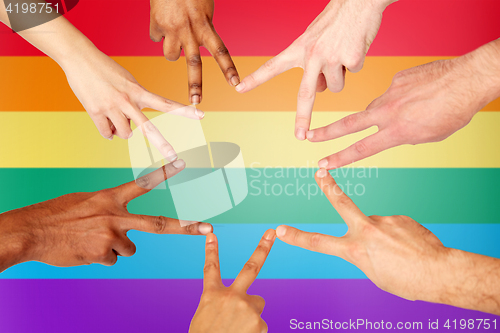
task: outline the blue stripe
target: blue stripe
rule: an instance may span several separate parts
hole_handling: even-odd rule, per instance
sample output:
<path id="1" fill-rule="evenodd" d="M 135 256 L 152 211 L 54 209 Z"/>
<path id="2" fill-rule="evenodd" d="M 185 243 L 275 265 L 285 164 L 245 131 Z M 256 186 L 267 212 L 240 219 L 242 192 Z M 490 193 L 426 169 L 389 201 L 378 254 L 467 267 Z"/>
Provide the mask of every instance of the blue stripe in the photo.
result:
<path id="1" fill-rule="evenodd" d="M 10 268 L 0 275 L 0 278 L 60 278 L 139 279 L 145 278 L 198 279 L 203 277 L 202 269 L 204 262 L 204 236 L 155 235 L 132 231 L 128 234 L 137 246 L 137 254 L 130 258 L 120 258 L 114 267 L 105 267 L 97 264 L 70 268 L 60 268 L 33 262 L 21 264 Z M 367 278 L 359 269 L 341 259 L 293 247 L 278 240 L 258 278 L 269 279 L 322 279 L 326 278 L 343 279 Z M 220 243 L 220 259 L 222 276 L 229 279 L 234 278 L 252 253 L 265 230 L 269 228 L 276 228 L 278 224 L 259 224 L 219 225 L 215 224 L 214 227 Z M 500 246 L 498 239 L 500 232 L 500 224 L 427 224 L 426 227 L 437 235 L 446 246 L 476 253 L 500 258 Z M 293 224 L 296 228 L 340 236 L 346 231 L 346 226 L 337 224 Z"/>

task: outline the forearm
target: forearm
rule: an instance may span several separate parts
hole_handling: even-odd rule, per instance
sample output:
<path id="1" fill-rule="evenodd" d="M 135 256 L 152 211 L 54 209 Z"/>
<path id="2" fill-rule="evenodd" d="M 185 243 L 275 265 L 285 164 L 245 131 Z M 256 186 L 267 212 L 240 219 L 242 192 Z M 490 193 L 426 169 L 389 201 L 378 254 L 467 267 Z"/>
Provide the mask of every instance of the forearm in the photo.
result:
<path id="1" fill-rule="evenodd" d="M 465 79 L 473 82 L 474 86 L 472 93 L 473 93 L 473 97 L 478 98 L 483 106 L 500 97 L 500 38 L 484 45 L 473 51 L 454 60 L 463 64 L 468 70 L 464 71 L 463 75 Z"/>
<path id="2" fill-rule="evenodd" d="M 448 265 L 444 266 L 442 271 L 440 280 L 441 292 L 425 300 L 433 302 L 441 303 L 474 310 L 500 315 L 500 259 L 490 257 L 454 249 L 450 249 L 448 259 Z"/>
<path id="3" fill-rule="evenodd" d="M 36 26 L 25 30 L 19 31 L 18 34 L 38 49 L 57 62 L 60 66 L 64 68 L 65 63 L 82 55 L 88 55 L 89 51 L 97 50 L 93 43 L 61 15 L 54 12 L 49 14 L 43 13 L 25 14 L 28 15 L 45 15 L 44 19 L 45 23 Z M 8 20 L 14 16 L 8 17 L 4 3 L 0 0 L 0 20 L 11 28 L 16 25 Z M 26 3 L 37 3 L 41 1 L 27 0 Z M 22 19 L 28 19 L 31 17 L 27 16 Z"/>

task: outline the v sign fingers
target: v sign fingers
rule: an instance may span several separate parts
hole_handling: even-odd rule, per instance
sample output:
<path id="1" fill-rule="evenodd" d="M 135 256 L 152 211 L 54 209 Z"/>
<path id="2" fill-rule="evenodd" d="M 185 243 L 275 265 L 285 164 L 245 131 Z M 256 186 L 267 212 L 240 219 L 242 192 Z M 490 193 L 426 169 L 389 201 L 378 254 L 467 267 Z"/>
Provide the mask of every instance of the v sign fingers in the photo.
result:
<path id="1" fill-rule="evenodd" d="M 219 288 L 223 286 L 221 278 L 220 269 L 218 247 L 218 241 L 216 235 L 211 233 L 206 236 L 205 256 L 204 277 L 204 285 L 203 290 L 206 291 L 206 290 Z"/>
<path id="2" fill-rule="evenodd" d="M 331 175 L 324 169 L 321 169 L 316 172 L 315 178 L 318 185 L 333 206 L 348 226 L 349 228 L 356 227 L 359 223 L 367 220 L 366 216 L 342 190 L 337 184 Z"/>
<path id="3" fill-rule="evenodd" d="M 126 206 L 130 201 L 138 197 L 147 193 L 169 178 L 173 177 L 185 168 L 185 162 L 182 160 L 178 160 L 174 162 L 167 164 L 148 174 L 138 178 L 137 180 L 126 183 L 115 188 L 113 190 L 116 194 L 117 199 Z"/>
<path id="4" fill-rule="evenodd" d="M 225 333 L 260 333 L 267 332 L 267 325 L 261 317 L 265 302 L 261 296 L 251 296 L 247 294 L 248 287 L 252 284 L 265 261 L 273 244 L 275 237 L 275 230 L 267 230 L 253 255 L 230 287 L 226 287 L 222 284 L 219 262 L 217 237 L 213 234 L 207 234 L 204 273 L 204 286 L 199 305 L 193 318 L 189 329 L 189 333 L 208 333 L 212 332 Z"/>
<path id="5" fill-rule="evenodd" d="M 242 292 L 246 292 L 247 290 L 255 280 L 259 273 L 266 260 L 273 245 L 276 235 L 274 230 L 271 229 L 266 231 L 259 243 L 256 249 L 241 271 L 236 278 L 231 287 Z"/>

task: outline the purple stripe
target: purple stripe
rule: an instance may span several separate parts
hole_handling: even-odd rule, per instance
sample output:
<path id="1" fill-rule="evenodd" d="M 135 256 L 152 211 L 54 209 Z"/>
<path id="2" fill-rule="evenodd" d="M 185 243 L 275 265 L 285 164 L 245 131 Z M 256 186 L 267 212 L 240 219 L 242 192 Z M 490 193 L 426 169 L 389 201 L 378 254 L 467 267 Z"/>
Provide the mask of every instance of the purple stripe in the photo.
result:
<path id="1" fill-rule="evenodd" d="M 0 280 L 0 332 L 183 332 L 187 332 L 190 320 L 197 306 L 202 288 L 202 280 Z M 249 293 L 259 294 L 267 300 L 263 316 L 272 332 L 291 332 L 300 331 L 290 329 L 290 320 L 294 318 L 300 321 L 318 321 L 329 319 L 338 322 L 360 319 L 368 320 L 372 322 L 389 321 L 394 325 L 398 322 L 422 322 L 424 329 L 417 332 L 437 331 L 427 329 L 429 319 L 434 320 L 439 319 L 440 331 L 454 332 L 459 330 L 441 328 L 446 319 L 488 319 L 497 321 L 497 332 L 500 324 L 500 317 L 441 305 L 407 301 L 388 294 L 380 290 L 367 280 L 256 280 Z M 476 332 L 484 330 L 473 329 L 468 332 Z M 363 328 L 356 331 L 372 331 Z M 496 331 L 492 328 L 486 332 Z"/>

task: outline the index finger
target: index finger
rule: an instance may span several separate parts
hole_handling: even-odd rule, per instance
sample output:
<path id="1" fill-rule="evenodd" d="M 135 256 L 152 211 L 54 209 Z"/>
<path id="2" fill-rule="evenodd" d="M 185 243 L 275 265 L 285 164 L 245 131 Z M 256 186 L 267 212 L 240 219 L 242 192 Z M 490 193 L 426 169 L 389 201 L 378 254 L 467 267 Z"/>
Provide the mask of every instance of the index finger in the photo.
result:
<path id="1" fill-rule="evenodd" d="M 276 235 L 275 230 L 270 229 L 265 232 L 258 245 L 256 249 L 241 271 L 236 278 L 232 285 L 232 287 L 242 291 L 246 292 L 258 275 L 267 258 L 268 255 L 273 245 Z"/>
<path id="2" fill-rule="evenodd" d="M 141 112 L 137 111 L 130 114 L 130 117 L 142 133 L 148 140 L 167 160 L 171 162 L 177 160 L 177 155 L 175 151 L 168 141 L 163 137 L 161 133 L 155 125 Z"/>
<path id="3" fill-rule="evenodd" d="M 206 236 L 205 256 L 204 277 L 204 291 L 208 289 L 214 289 L 222 286 L 222 282 L 221 278 L 219 261 L 218 248 L 218 243 L 217 238 L 212 232 Z"/>
<path id="4" fill-rule="evenodd" d="M 324 169 L 320 169 L 315 173 L 315 178 L 318 185 L 322 190 L 332 205 L 349 227 L 353 226 L 359 221 L 367 218 L 348 196 L 344 193 L 342 189 L 335 181 L 328 171 Z"/>
<path id="5" fill-rule="evenodd" d="M 234 63 L 230 55 L 228 50 L 224 44 L 222 40 L 214 30 L 213 33 L 205 43 L 207 48 L 212 55 L 215 59 L 223 73 L 225 77 L 227 82 L 232 86 L 236 86 L 240 83 L 240 79 Z"/>
<path id="6" fill-rule="evenodd" d="M 278 75 L 294 67 L 294 61 L 296 56 L 291 55 L 288 48 L 282 52 L 275 57 L 271 59 L 266 62 L 258 69 L 254 72 L 243 79 L 240 84 L 236 86 L 236 91 L 240 93 L 244 93 L 249 91 L 264 83 L 269 80 Z"/>
<path id="7" fill-rule="evenodd" d="M 306 140 L 306 133 L 310 127 L 311 118 L 315 99 L 317 84 L 320 73 L 320 66 L 317 64 L 312 64 L 305 68 L 302 80 L 299 89 L 297 100 L 297 109 L 295 127 L 295 135 L 298 140 Z"/>
<path id="8" fill-rule="evenodd" d="M 181 159 L 163 166 L 152 172 L 137 179 L 114 188 L 118 200 L 126 205 L 130 201 L 150 191 L 161 183 L 177 174 L 185 168 L 185 162 Z"/>

